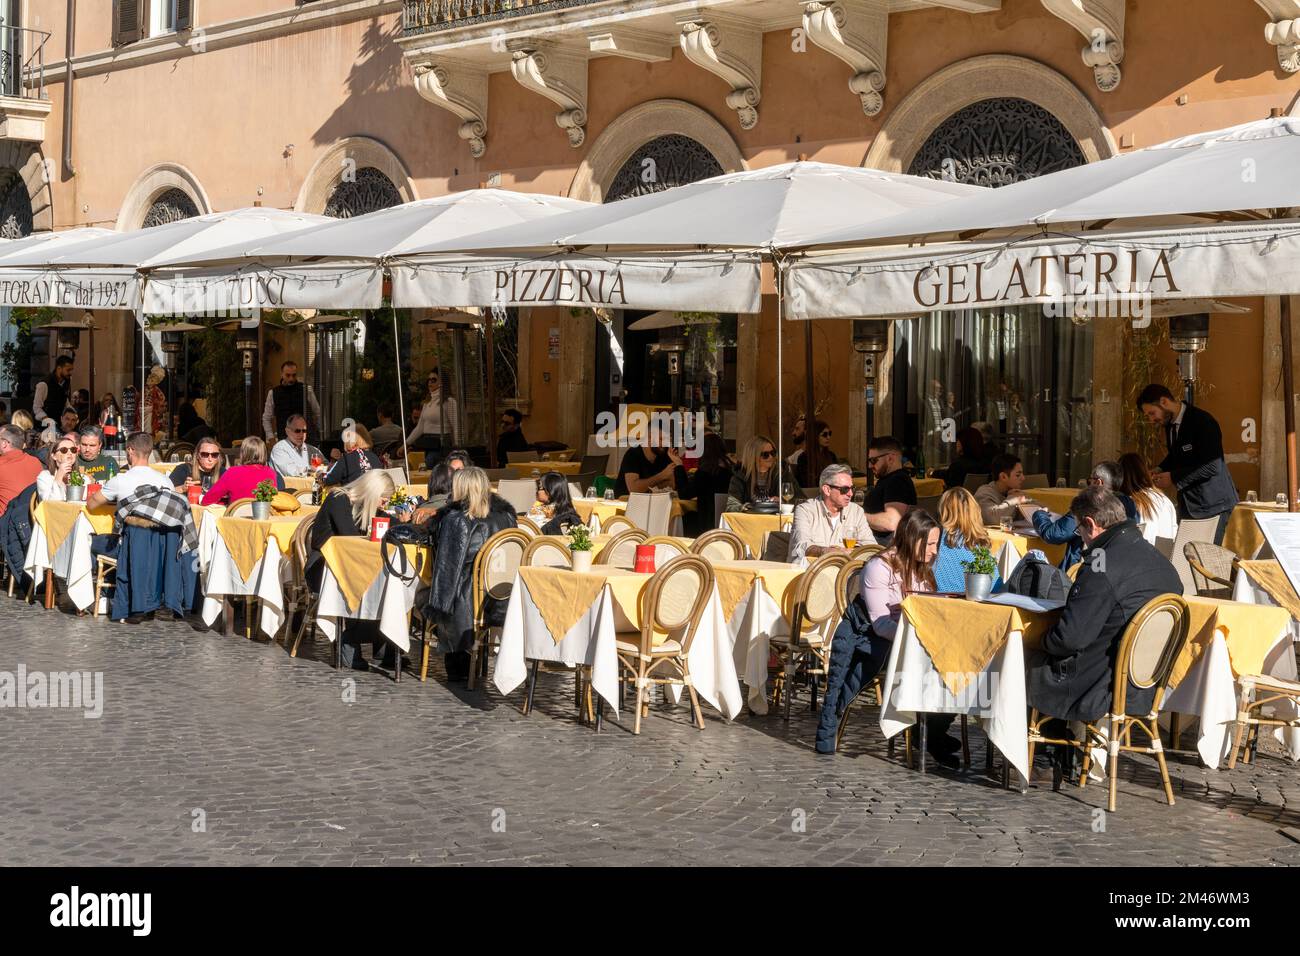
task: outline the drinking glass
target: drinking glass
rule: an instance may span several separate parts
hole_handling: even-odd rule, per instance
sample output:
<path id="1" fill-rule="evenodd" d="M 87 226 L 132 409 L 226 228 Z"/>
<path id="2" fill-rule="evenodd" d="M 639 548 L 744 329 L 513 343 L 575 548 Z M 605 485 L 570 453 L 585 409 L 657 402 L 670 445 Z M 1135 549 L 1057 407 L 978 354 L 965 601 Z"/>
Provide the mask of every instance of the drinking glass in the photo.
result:
<path id="1" fill-rule="evenodd" d="M 1281 507 L 1286 507 L 1288 504 L 1287 494 L 1280 492 L 1275 497 L 1275 504 Z"/>
<path id="2" fill-rule="evenodd" d="M 782 485 L 782 498 L 785 503 L 788 504 L 792 502 L 794 498 L 794 492 L 793 485 L 787 482 Z"/>
<path id="3" fill-rule="evenodd" d="M 1067 487 L 1067 480 L 1063 477 L 1059 477 L 1056 482 L 1056 487 L 1062 489 Z"/>
<path id="4" fill-rule="evenodd" d="M 1011 533 L 1013 525 L 1013 518 L 1005 516 L 1000 519 L 999 524 L 1002 531 L 1006 533 Z"/>
<path id="5" fill-rule="evenodd" d="M 585 494 L 585 498 L 593 499 L 597 497 L 596 489 L 594 485 L 587 487 Z"/>
<path id="6" fill-rule="evenodd" d="M 1248 490 L 1246 498 L 1247 502 L 1252 503 L 1258 502 L 1258 493 L 1254 490 Z"/>
<path id="7" fill-rule="evenodd" d="M 611 501 L 615 499 L 614 489 L 610 488 L 607 488 L 604 493 L 604 499 Z"/>

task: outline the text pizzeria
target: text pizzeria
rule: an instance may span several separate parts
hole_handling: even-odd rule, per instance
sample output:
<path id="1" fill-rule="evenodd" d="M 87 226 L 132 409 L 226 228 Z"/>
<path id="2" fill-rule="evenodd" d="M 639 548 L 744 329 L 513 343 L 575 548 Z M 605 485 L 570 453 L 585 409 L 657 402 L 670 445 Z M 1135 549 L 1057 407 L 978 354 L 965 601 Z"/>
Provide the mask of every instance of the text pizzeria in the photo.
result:
<path id="1" fill-rule="evenodd" d="M 627 304 L 622 273 L 617 270 L 556 267 L 552 268 L 496 270 L 497 298 L 517 303 L 559 303 L 564 302 L 621 305 Z"/>

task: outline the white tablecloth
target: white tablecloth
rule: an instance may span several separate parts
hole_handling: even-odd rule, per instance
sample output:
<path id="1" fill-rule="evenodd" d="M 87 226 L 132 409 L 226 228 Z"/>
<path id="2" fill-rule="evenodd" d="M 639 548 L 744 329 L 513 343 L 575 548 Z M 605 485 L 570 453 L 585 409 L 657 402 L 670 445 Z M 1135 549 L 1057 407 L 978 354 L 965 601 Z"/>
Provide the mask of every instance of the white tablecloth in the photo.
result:
<path id="1" fill-rule="evenodd" d="M 790 626 L 777 601 L 763 585 L 761 578 L 756 578 L 749 592 L 737 605 L 727 625 L 731 638 L 735 672 L 743 674 L 747 690 L 748 705 L 755 714 L 767 714 L 766 690 L 771 639 L 789 637 Z"/>
<path id="2" fill-rule="evenodd" d="M 268 539 L 266 551 L 253 568 L 247 579 L 243 578 L 221 535 L 215 532 L 217 521 L 204 519 L 201 527 L 209 532 L 200 538 L 200 565 L 202 569 L 202 618 L 210 628 L 222 610 L 224 598 L 254 597 L 259 603 L 259 630 L 272 640 L 280 630 L 285 618 L 283 583 L 291 571 L 290 564 L 282 555 L 273 537 Z"/>
<path id="3" fill-rule="evenodd" d="M 381 634 L 404 653 L 410 651 L 410 614 L 414 604 L 419 578 L 405 582 L 390 573 L 386 566 L 364 593 L 357 611 L 351 611 L 337 581 L 327 564 L 323 575 L 317 612 L 317 627 L 332 642 L 340 632 L 342 625 L 349 620 L 378 620 Z"/>
<path id="4" fill-rule="evenodd" d="M 516 576 L 507 608 L 493 682 L 502 695 L 510 695 L 526 678 L 530 659 L 592 668 L 591 687 L 618 714 L 618 664 L 615 644 L 617 632 L 633 630 L 632 624 L 617 606 L 607 586 L 602 588 L 597 599 L 558 642 L 554 640 L 521 577 Z M 743 706 L 733 655 L 733 636 L 722 615 L 721 603 L 715 588 L 706 607 L 688 657 L 691 679 L 698 696 L 731 720 Z"/>
<path id="5" fill-rule="evenodd" d="M 91 539 L 95 531 L 83 514 L 78 516 L 71 531 L 51 559 L 48 549 L 48 540 L 44 530 L 39 524 L 33 524 L 32 535 L 24 562 L 24 571 L 38 583 L 47 569 L 52 569 L 56 577 L 64 581 L 68 597 L 79 610 L 84 611 L 90 608 L 94 600 L 94 561 L 91 555 Z"/>

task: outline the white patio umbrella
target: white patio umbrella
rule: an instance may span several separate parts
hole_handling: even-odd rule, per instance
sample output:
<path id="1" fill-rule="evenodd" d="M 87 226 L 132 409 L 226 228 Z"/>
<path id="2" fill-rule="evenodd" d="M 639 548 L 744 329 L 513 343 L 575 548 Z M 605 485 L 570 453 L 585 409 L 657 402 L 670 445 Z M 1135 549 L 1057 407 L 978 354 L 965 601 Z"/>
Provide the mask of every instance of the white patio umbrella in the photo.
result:
<path id="1" fill-rule="evenodd" d="M 100 239 L 117 234 L 113 230 L 94 227 L 86 227 L 54 232 L 37 232 L 21 239 L 6 241 L 0 245 L 0 307 L 64 305 L 75 307 L 81 303 L 60 301 L 56 285 L 49 277 L 41 278 L 32 274 L 4 269 L 7 258 L 30 254 L 39 249 L 49 254 L 91 239 Z"/>
<path id="2" fill-rule="evenodd" d="M 758 312 L 761 306 L 760 263 L 828 229 L 883 218 L 908 210 L 947 203 L 983 192 L 980 188 L 899 174 L 801 160 L 757 170 L 728 174 L 571 213 L 529 225 L 481 233 L 390 257 L 394 304 L 595 306 L 679 311 Z M 783 431 L 780 384 L 778 375 L 778 431 Z M 808 387 L 812 388 L 811 351 L 808 347 Z M 778 366 L 781 361 L 781 338 L 778 334 Z"/>
<path id="3" fill-rule="evenodd" d="M 992 304 L 1274 295 L 1281 296 L 1284 392 L 1294 395 L 1289 295 L 1300 293 L 1300 221 L 1287 218 L 1300 203 L 1300 118 L 1274 118 L 1183 137 L 1156 146 L 1009 186 L 933 209 L 918 210 L 880 221 L 827 230 L 803 245 L 808 254 L 786 260 L 788 300 L 793 318 L 902 314 Z M 1296 498 L 1294 402 L 1285 405 L 1289 498 Z"/>

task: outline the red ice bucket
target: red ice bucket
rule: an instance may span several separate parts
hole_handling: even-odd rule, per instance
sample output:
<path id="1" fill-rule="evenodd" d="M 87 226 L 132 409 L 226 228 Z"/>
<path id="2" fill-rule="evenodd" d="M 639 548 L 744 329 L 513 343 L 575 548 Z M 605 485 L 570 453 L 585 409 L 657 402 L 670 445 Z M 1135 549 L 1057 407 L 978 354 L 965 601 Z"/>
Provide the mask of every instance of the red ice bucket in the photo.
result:
<path id="1" fill-rule="evenodd" d="M 651 574 L 655 572 L 655 545 L 638 544 L 636 547 L 634 570 L 639 573 L 644 573 Z"/>

